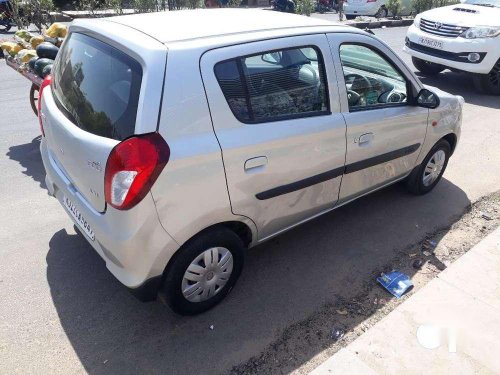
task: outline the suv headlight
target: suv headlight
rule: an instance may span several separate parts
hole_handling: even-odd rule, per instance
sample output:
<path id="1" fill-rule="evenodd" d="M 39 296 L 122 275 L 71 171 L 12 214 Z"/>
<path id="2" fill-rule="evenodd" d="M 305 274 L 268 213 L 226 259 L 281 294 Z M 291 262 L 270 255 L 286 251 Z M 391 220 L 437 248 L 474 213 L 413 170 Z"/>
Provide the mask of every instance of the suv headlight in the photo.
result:
<path id="1" fill-rule="evenodd" d="M 480 26 L 482 27 L 472 27 L 462 33 L 461 36 L 467 39 L 486 38 L 491 37 L 495 37 L 499 35 L 500 35 L 500 27 L 484 27 Z"/>
<path id="2" fill-rule="evenodd" d="M 418 15 L 414 18 L 414 23 L 413 23 L 415 27 L 419 28 L 420 24 L 420 21 L 421 17 L 422 16 Z"/>

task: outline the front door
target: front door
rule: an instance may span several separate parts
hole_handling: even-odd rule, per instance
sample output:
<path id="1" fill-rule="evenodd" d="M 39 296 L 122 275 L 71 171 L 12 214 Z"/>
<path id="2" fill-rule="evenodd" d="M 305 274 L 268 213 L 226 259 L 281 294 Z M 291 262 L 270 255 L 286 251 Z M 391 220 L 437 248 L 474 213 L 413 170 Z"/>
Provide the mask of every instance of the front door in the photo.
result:
<path id="1" fill-rule="evenodd" d="M 221 146 L 229 194 L 233 213 L 249 217 L 256 223 L 260 241 L 333 207 L 337 200 L 344 166 L 346 145 L 344 119 L 339 110 L 336 76 L 327 39 L 323 34 L 262 41 L 217 49 L 205 53 L 201 60 L 201 69 L 216 135 Z"/>
<path id="2" fill-rule="evenodd" d="M 337 33 L 328 36 L 339 77 L 339 84 L 342 109 L 347 125 L 347 150 L 345 171 L 340 192 L 339 203 L 345 202 L 405 176 L 413 169 L 425 138 L 427 126 L 429 110 L 413 105 L 413 97 L 419 92 L 420 84 L 408 71 L 406 67 L 392 51 L 379 41 L 371 37 L 359 34 Z"/>

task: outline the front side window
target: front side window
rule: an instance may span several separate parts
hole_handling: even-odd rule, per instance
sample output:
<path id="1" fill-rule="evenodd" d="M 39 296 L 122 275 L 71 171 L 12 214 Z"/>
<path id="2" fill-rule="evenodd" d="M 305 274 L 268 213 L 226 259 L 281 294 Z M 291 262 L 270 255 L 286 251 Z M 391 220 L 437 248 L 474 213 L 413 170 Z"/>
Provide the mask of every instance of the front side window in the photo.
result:
<path id="1" fill-rule="evenodd" d="M 406 104 L 408 96 L 407 89 L 407 81 L 388 59 L 384 57 L 378 52 L 364 45 L 352 44 L 344 44 L 340 46 L 340 55 L 347 92 L 349 108 L 351 110 L 358 110 L 376 108 L 388 105 L 397 105 Z"/>
<path id="2" fill-rule="evenodd" d="M 234 115 L 241 121 L 247 123 L 267 122 L 329 113 L 327 90 L 323 59 L 320 52 L 314 47 L 302 47 L 271 51 L 237 58 L 218 63 L 215 67 L 215 74 L 226 99 Z"/>

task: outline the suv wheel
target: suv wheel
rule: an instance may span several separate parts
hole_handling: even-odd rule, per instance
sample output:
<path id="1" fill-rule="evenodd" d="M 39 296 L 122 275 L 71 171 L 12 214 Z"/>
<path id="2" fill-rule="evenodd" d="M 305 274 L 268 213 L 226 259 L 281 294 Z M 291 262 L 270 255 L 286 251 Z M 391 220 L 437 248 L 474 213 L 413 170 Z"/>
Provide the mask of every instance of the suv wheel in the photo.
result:
<path id="1" fill-rule="evenodd" d="M 438 74 L 444 70 L 445 68 L 441 65 L 430 62 L 414 57 L 412 57 L 412 61 L 414 65 L 422 74 L 430 76 Z"/>
<path id="2" fill-rule="evenodd" d="M 209 310 L 225 298 L 235 284 L 241 272 L 244 261 L 244 246 L 242 240 L 232 231 L 224 227 L 220 227 L 203 233 L 186 243 L 175 256 L 168 268 L 166 277 L 162 287 L 162 292 L 169 307 L 175 312 L 182 315 L 194 315 Z"/>
<path id="3" fill-rule="evenodd" d="M 476 74 L 473 79 L 475 87 L 481 92 L 492 95 L 500 95 L 500 61 L 499 59 L 492 69 L 489 74 Z"/>
<path id="4" fill-rule="evenodd" d="M 421 164 L 415 168 L 407 178 L 406 183 L 407 188 L 412 194 L 421 195 L 428 193 L 434 188 L 441 178 L 446 168 L 451 152 L 450 144 L 445 140 L 440 140 L 430 151 Z"/>
<path id="5" fill-rule="evenodd" d="M 386 6 L 382 6 L 377 12 L 375 15 L 376 18 L 387 18 L 388 14 L 388 12 L 387 8 L 384 7 Z"/>

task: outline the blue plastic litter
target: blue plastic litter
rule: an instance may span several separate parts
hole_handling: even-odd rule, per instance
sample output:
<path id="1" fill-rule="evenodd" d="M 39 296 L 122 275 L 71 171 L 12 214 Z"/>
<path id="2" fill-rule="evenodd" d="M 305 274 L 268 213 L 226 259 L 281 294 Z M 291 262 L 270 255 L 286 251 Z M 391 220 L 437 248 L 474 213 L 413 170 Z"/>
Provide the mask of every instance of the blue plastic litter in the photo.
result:
<path id="1" fill-rule="evenodd" d="M 387 274 L 383 274 L 379 277 L 377 277 L 377 282 L 381 284 L 384 288 L 397 298 L 399 298 L 406 292 L 413 287 L 413 283 L 408 276 L 398 271 L 393 271 Z"/>

